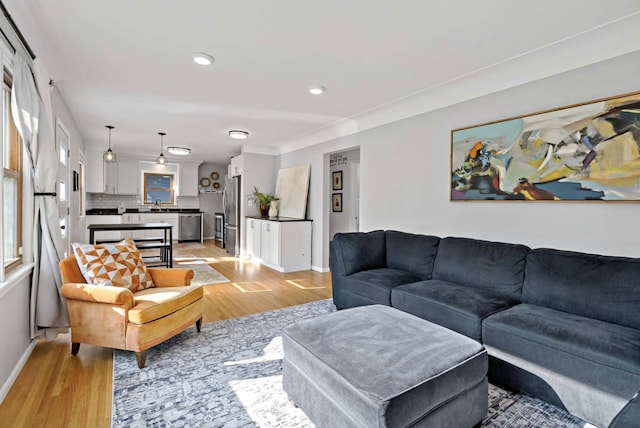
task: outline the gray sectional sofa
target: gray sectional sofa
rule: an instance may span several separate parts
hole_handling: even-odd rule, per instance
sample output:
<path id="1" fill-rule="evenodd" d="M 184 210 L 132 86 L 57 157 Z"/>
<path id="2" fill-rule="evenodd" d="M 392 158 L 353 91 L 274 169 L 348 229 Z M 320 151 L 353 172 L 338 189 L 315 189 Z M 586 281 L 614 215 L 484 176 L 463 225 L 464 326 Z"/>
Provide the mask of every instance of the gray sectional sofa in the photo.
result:
<path id="1" fill-rule="evenodd" d="M 444 238 L 393 231 L 375 231 L 367 233 L 336 234 L 330 246 L 334 304 L 340 309 L 373 304 L 388 305 L 459 332 L 482 343 L 490 355 L 489 375 L 491 380 L 546 400 L 599 427 L 640 427 L 640 259 L 606 256 L 548 249 L 531 249 L 523 245 L 450 237 Z"/>

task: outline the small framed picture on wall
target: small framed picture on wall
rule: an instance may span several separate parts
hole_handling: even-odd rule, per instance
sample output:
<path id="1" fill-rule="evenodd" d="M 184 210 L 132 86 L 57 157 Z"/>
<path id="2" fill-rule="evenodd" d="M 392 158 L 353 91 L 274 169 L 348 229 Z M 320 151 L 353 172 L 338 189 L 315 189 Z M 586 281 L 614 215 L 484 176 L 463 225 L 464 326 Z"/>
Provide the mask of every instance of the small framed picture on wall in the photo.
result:
<path id="1" fill-rule="evenodd" d="M 342 204 L 342 193 L 333 193 L 332 196 L 332 211 L 335 212 L 341 212 L 343 211 Z"/>
<path id="2" fill-rule="evenodd" d="M 342 175 L 342 171 L 334 171 L 332 174 L 332 190 L 342 190 L 343 188 Z"/>

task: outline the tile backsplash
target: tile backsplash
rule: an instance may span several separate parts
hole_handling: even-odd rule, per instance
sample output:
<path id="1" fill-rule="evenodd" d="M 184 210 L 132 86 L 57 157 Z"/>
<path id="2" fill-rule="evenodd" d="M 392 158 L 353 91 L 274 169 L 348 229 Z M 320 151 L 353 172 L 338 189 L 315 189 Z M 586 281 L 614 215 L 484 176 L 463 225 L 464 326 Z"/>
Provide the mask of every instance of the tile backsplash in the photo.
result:
<path id="1" fill-rule="evenodd" d="M 117 208 L 122 205 L 125 208 L 138 208 L 144 205 L 140 196 L 134 195 L 99 194 L 94 194 L 88 193 L 86 203 L 87 210 L 92 209 L 98 209 Z M 199 197 L 195 196 L 187 196 L 183 197 L 179 196 L 177 198 L 176 208 L 199 208 Z"/>

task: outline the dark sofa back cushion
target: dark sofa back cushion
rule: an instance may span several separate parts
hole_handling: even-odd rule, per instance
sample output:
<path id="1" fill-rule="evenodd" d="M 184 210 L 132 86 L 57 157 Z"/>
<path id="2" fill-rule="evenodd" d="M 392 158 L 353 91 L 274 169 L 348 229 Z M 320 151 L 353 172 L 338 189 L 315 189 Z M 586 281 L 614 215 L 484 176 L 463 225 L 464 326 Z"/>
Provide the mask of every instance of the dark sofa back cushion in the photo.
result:
<path id="1" fill-rule="evenodd" d="M 519 298 L 523 282 L 526 259 L 529 248 L 523 245 L 494 242 L 465 238 L 446 237 L 440 241 L 434 267 L 433 279 L 448 281 L 463 285 L 492 291 Z"/>
<path id="2" fill-rule="evenodd" d="M 366 270 L 386 267 L 385 232 L 380 230 L 364 233 L 337 233 L 332 240 L 331 245 L 335 250 L 336 258 L 341 259 L 344 265 L 344 274 L 347 275 Z"/>
<path id="3" fill-rule="evenodd" d="M 413 273 L 418 275 L 424 280 L 431 279 L 433 269 L 433 265 L 436 255 L 440 238 L 434 236 L 414 234 L 396 231 L 386 231 L 386 267 Z"/>
<path id="4" fill-rule="evenodd" d="M 638 329 L 640 329 L 640 259 L 606 256 L 549 249 L 535 249 L 530 252 L 527 258 L 527 264 L 522 296 L 523 302 L 545 307 Z"/>

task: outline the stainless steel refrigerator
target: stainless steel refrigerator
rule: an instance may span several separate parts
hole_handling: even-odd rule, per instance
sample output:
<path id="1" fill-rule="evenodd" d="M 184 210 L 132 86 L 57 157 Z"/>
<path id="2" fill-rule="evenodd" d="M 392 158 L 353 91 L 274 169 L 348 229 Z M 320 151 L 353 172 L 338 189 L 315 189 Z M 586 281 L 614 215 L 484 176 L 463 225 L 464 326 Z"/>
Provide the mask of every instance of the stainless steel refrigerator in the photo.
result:
<path id="1" fill-rule="evenodd" d="M 227 252 L 236 256 L 240 256 L 240 177 L 233 177 L 231 178 L 225 177 L 225 189 L 223 195 L 224 219 L 225 223 L 224 232 L 225 247 Z"/>

